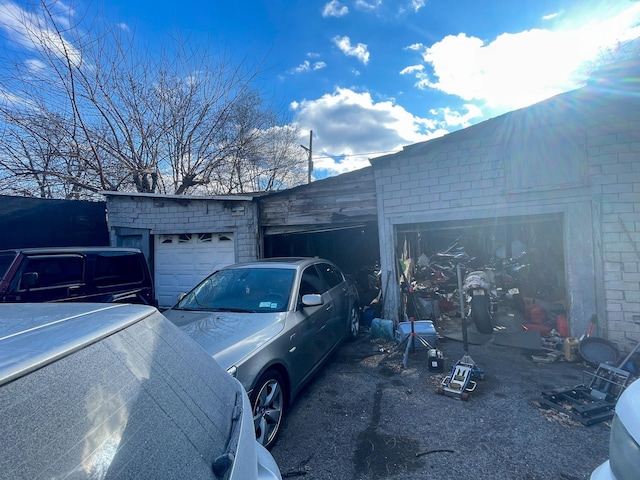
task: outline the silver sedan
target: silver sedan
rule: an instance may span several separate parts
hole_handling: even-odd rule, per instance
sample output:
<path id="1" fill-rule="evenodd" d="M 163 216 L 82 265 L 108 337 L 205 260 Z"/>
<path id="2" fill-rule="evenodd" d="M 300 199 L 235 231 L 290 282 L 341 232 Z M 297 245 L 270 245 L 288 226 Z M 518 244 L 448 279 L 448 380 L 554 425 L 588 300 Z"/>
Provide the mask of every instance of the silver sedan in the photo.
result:
<path id="1" fill-rule="evenodd" d="M 162 313 L 180 327 L 242 383 L 249 395 L 253 411 L 256 439 L 267 448 L 274 444 L 285 410 L 302 388 L 344 340 L 355 340 L 359 332 L 360 311 L 356 287 L 333 262 L 318 258 L 275 258 L 229 266 L 214 272 L 183 297 L 176 306 Z"/>

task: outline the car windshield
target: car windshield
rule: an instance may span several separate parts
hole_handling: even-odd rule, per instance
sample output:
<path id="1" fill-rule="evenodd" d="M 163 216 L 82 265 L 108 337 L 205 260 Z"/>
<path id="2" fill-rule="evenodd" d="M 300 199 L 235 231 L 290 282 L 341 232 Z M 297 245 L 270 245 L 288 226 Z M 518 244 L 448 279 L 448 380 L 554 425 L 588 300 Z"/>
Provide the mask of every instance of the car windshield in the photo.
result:
<path id="1" fill-rule="evenodd" d="M 218 271 L 207 278 L 198 285 L 181 300 L 175 308 L 187 310 L 228 311 L 247 312 L 284 312 L 287 308 L 291 292 L 295 270 L 291 269 L 263 268 L 238 268 Z"/>

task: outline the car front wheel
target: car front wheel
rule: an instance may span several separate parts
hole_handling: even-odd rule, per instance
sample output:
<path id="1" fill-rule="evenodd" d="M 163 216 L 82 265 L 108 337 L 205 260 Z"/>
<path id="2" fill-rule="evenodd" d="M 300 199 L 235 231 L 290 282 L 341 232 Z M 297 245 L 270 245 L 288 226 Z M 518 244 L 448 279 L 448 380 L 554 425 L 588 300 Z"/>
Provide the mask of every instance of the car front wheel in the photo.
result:
<path id="1" fill-rule="evenodd" d="M 360 311 L 357 305 L 353 305 L 350 307 L 349 318 L 349 340 L 354 342 L 357 338 L 359 333 L 360 327 Z"/>
<path id="2" fill-rule="evenodd" d="M 276 370 L 271 370 L 264 373 L 259 379 L 251 395 L 251 402 L 253 410 L 254 427 L 256 435 L 256 439 L 266 448 L 270 448 L 274 443 L 278 435 L 285 408 L 285 400 L 284 385 L 282 377 Z"/>

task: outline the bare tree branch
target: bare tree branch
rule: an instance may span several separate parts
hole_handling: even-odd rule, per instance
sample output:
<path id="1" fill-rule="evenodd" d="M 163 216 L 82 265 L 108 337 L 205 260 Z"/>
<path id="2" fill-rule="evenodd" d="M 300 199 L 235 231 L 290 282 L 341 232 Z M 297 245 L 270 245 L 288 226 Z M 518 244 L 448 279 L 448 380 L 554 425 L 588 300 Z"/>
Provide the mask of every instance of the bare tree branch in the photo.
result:
<path id="1" fill-rule="evenodd" d="M 174 40 L 153 55 L 138 46 L 129 33 L 88 17 L 79 17 L 73 8 L 62 9 L 63 4 L 42 0 L 21 8 L 15 5 L 0 28 L 5 35 L 5 48 L 0 55 L 0 191 L 7 193 L 34 191 L 44 197 L 91 198 L 101 191 L 110 190 L 179 194 L 194 193 L 233 193 L 293 186 L 303 181 L 304 156 L 298 146 L 298 132 L 294 127 L 282 127 L 281 116 L 275 108 L 266 104 L 254 86 L 259 71 L 242 62 L 236 65 L 224 54 L 212 54 L 205 48 L 196 48 L 187 41 Z"/>

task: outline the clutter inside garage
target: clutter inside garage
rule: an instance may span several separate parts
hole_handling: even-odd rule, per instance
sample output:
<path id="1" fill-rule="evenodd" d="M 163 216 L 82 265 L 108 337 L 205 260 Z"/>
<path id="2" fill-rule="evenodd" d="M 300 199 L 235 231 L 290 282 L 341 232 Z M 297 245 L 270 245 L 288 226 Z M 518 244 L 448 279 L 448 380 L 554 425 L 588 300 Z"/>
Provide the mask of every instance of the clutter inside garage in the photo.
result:
<path id="1" fill-rule="evenodd" d="M 397 256 L 399 260 L 400 281 L 403 288 L 406 316 L 424 319 L 437 319 L 440 314 L 459 314 L 459 291 L 461 285 L 469 301 L 472 294 L 469 288 L 483 287 L 487 296 L 487 310 L 492 317 L 500 311 L 515 312 L 521 316 L 523 330 L 539 330 L 543 336 L 554 330 L 564 337 L 568 336 L 562 214 L 484 219 L 459 222 L 444 222 L 408 225 L 397 228 Z M 475 324 L 480 333 L 491 333 L 486 325 Z M 458 278 L 458 267 L 462 276 L 461 283 Z M 408 301 L 411 295 L 416 301 Z"/>
<path id="2" fill-rule="evenodd" d="M 374 319 L 371 331 L 372 337 L 393 337 L 405 352 L 402 364 L 406 366 L 410 344 L 429 347 L 429 370 L 443 372 L 439 340 L 463 340 L 465 354 L 443 378 L 437 393 L 455 396 L 466 400 L 475 389 L 477 379 L 484 379 L 484 372 L 468 353 L 468 344 L 481 345 L 490 339 L 494 344 L 522 349 L 528 353 L 532 363 L 545 364 L 562 360 L 570 362 L 584 361 L 587 366 L 584 384 L 564 386 L 543 391 L 538 405 L 561 412 L 583 425 L 590 425 L 611 419 L 617 399 L 637 373 L 634 356 L 640 343 L 627 355 L 622 355 L 614 343 L 595 336 L 596 316 L 592 318 L 586 331 L 577 338 L 570 335 L 566 282 L 563 216 L 558 215 L 522 216 L 464 221 L 406 225 L 397 228 L 397 255 L 404 319 L 395 326 L 382 319 Z M 393 334 L 385 333 L 385 329 L 394 328 Z"/>

